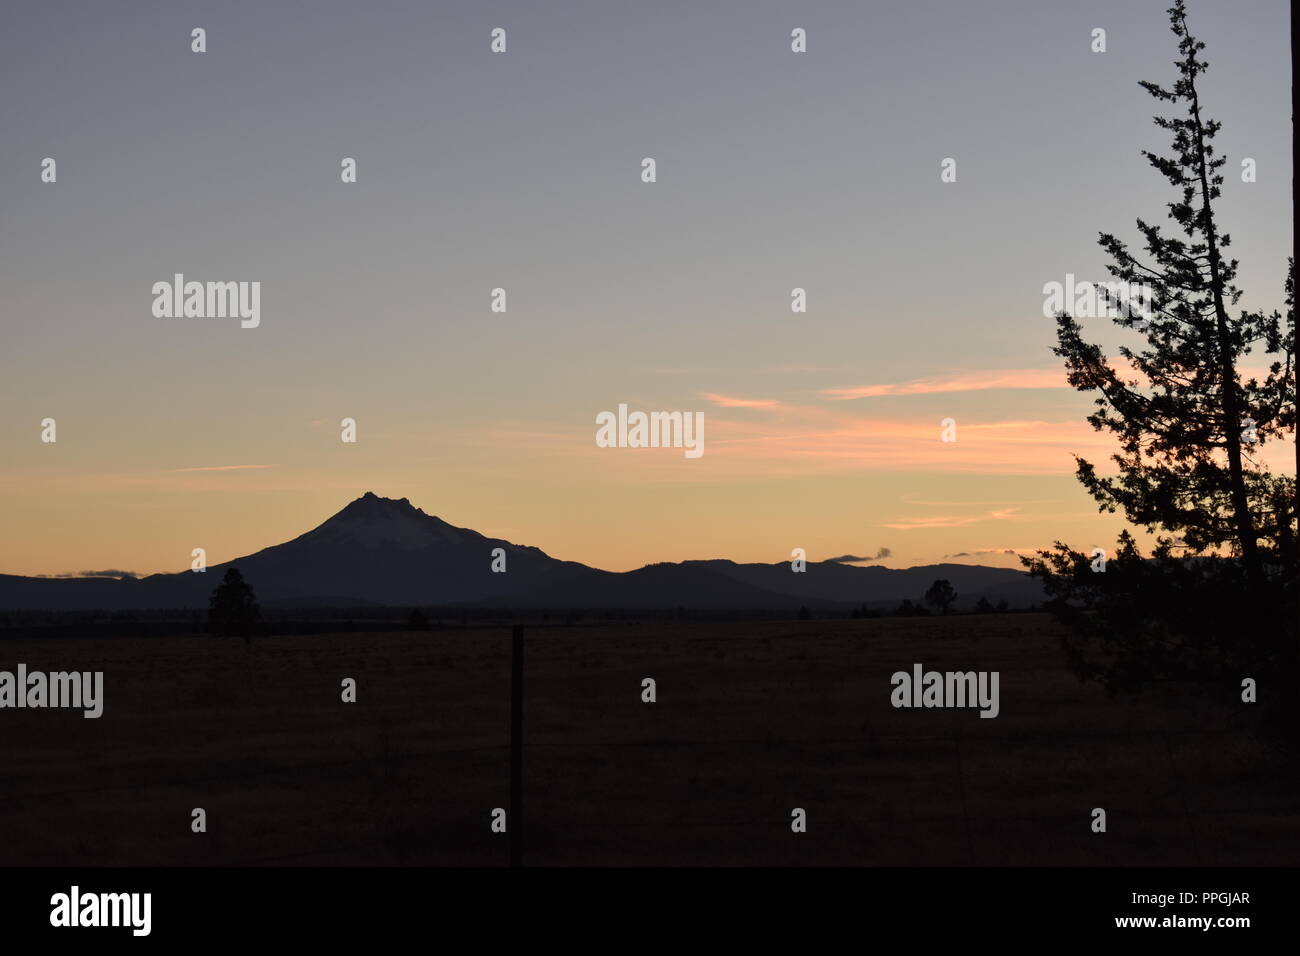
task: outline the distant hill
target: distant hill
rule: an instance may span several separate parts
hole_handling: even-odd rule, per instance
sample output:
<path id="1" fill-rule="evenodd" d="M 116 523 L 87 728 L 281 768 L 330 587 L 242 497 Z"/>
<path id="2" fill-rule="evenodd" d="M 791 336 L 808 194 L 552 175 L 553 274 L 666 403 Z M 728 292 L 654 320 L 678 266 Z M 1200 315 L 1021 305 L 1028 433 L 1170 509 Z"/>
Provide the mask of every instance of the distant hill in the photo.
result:
<path id="1" fill-rule="evenodd" d="M 993 602 L 1004 599 L 1011 605 L 1024 605 L 1043 600 L 1041 589 L 1026 573 L 1016 570 L 957 564 L 942 564 L 919 566 L 906 569 L 892 569 L 874 565 L 863 567 L 833 562 L 809 563 L 805 572 L 795 574 L 787 562 L 775 564 L 738 564 L 725 560 L 683 562 L 684 566 L 709 569 L 755 587 L 796 598 L 874 605 L 899 603 L 904 597 L 918 601 L 936 579 L 947 579 L 958 593 L 960 604 L 973 604 L 983 595 Z"/>
<path id="2" fill-rule="evenodd" d="M 667 608 L 760 609 L 807 605 L 811 607 L 892 606 L 907 598 L 918 600 L 935 578 L 947 578 L 959 593 L 959 605 L 971 605 L 981 596 L 1017 607 L 1043 599 L 1037 584 L 1021 571 L 951 564 L 899 569 L 812 561 L 802 573 L 792 571 L 789 563 L 741 564 L 721 559 L 656 564 L 620 574 L 550 557 L 538 548 L 518 545 L 452 525 L 411 505 L 408 500 L 383 498 L 368 492 L 310 531 L 290 541 L 208 568 L 205 573 L 158 574 L 138 579 L 66 579 L 0 575 L 0 610 L 114 610 L 155 608 L 206 608 L 209 595 L 229 566 L 237 566 L 265 605 L 284 607 L 430 606 L 445 605 L 548 608 Z M 498 547 L 505 552 L 506 573 L 492 572 L 493 553 Z"/>

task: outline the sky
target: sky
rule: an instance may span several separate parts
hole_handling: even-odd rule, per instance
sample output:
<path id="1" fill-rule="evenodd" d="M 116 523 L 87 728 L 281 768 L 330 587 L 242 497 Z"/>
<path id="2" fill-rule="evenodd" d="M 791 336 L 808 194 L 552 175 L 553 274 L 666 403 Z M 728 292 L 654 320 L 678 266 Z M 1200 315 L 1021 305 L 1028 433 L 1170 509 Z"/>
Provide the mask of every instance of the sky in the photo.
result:
<path id="1" fill-rule="evenodd" d="M 1066 387 L 1043 306 L 1045 282 L 1107 278 L 1099 231 L 1137 243 L 1135 218 L 1161 223 L 1171 189 L 1139 153 L 1168 146 L 1140 80 L 1174 82 L 1167 2 L 852 2 L 62 3 L 6 4 L 0 50 L 0 574 L 184 571 L 196 546 L 220 563 L 302 534 L 366 491 L 409 501 L 446 521 L 612 571 L 696 557 L 781 562 L 798 546 L 813 560 L 853 553 L 899 568 L 945 560 L 1018 567 L 1015 554 L 1063 540 L 1080 549 L 1112 545 L 1124 518 L 1102 514 L 1073 477 L 1073 453 L 1102 463 L 1114 448 L 1084 422 L 1091 400 Z M 1191 0 L 1191 28 L 1207 45 L 1201 98 L 1229 161 L 1219 211 L 1240 264 L 1241 308 L 1280 308 L 1286 257 L 1292 246 L 1289 15 L 1287 2 Z M 153 285 L 178 273 L 197 281 L 260 281 L 260 322 L 155 317 Z M 619 408 L 704 413 L 704 451 L 596 446 L 596 415 Z M 1104 318 L 1084 325 L 1099 342 L 1119 341 Z M 1257 182 L 1240 182 L 1241 158 L 1256 160 Z M 792 29 L 807 30 L 807 53 L 790 51 Z M 807 312 L 791 312 L 791 289 L 806 289 Z M 342 158 L 356 159 L 357 182 L 341 182 Z M 490 311 L 492 289 L 506 289 L 506 312 Z M 206 30 L 207 52 L 191 51 L 192 28 Z M 956 182 L 940 181 L 943 159 L 956 159 Z M 495 27 L 506 30 L 506 53 L 489 49 Z M 43 158 L 56 159 L 57 181 L 42 182 Z M 356 442 L 341 441 L 342 419 L 356 420 Z M 657 181 L 642 182 L 643 158 L 655 158 Z M 941 442 L 942 419 L 954 419 L 957 441 Z M 1090 51 L 1096 27 L 1106 29 L 1106 52 Z M 55 419 L 57 441 L 41 441 L 43 419 Z"/>

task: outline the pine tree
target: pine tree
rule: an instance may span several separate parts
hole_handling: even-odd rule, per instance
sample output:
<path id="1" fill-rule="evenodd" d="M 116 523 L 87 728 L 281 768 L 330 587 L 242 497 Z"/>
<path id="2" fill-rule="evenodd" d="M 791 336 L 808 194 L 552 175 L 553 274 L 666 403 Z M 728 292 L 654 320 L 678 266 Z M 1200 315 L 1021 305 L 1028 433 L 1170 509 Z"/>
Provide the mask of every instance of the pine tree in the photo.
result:
<path id="1" fill-rule="evenodd" d="M 251 639 L 256 622 L 260 616 L 260 608 L 256 602 L 254 590 L 245 580 L 237 568 L 232 567 L 227 569 L 222 582 L 211 594 L 210 601 L 209 619 L 212 630 L 221 636 L 243 636 L 247 642 Z"/>
<path id="2" fill-rule="evenodd" d="M 1116 370 L 1098 346 L 1084 342 L 1081 325 L 1067 314 L 1058 315 L 1056 354 L 1064 358 L 1072 387 L 1099 393 L 1090 423 L 1120 439 L 1119 478 L 1101 478 L 1091 463 L 1078 458 L 1078 478 L 1108 512 L 1122 509 L 1135 525 L 1178 532 L 1193 554 L 1226 545 L 1241 558 L 1252 580 L 1261 575 L 1261 538 L 1276 552 L 1272 557 L 1295 563 L 1296 482 L 1292 476 L 1272 475 L 1252 458 L 1256 447 L 1295 431 L 1294 332 L 1291 278 L 1286 278 L 1286 327 L 1277 312 L 1228 314 L 1242 293 L 1233 285 L 1239 262 L 1223 257 L 1231 238 L 1219 229 L 1213 203 L 1219 196 L 1225 157 L 1217 156 L 1211 143 L 1222 124 L 1202 117 L 1196 79 L 1207 69 L 1198 53 L 1206 47 L 1188 32 L 1183 0 L 1169 10 L 1173 32 L 1179 39 L 1178 79 L 1170 90 L 1146 81 L 1141 84 L 1155 99 L 1184 108 L 1185 116 L 1155 118 L 1156 125 L 1172 133 L 1172 156 L 1142 151 L 1147 160 L 1179 190 L 1181 198 L 1167 207 L 1185 238 L 1165 235 L 1160 228 L 1137 219 L 1150 259 L 1145 263 L 1113 235 L 1102 234 L 1099 241 L 1113 259 L 1108 271 L 1123 282 L 1145 284 L 1152 292 L 1152 317 L 1120 316 L 1115 324 L 1145 329 L 1145 347 L 1118 349 L 1135 375 Z M 1257 346 L 1277 357 L 1264 380 L 1242 380 L 1238 363 Z"/>
<path id="3" fill-rule="evenodd" d="M 1144 81 L 1141 87 L 1176 113 L 1154 119 L 1172 137 L 1170 154 L 1141 153 L 1178 191 L 1167 207 L 1177 235 L 1137 219 L 1146 255 L 1135 254 L 1114 235 L 1100 234 L 1112 275 L 1129 288 L 1142 284 L 1150 291 L 1148 315 L 1136 315 L 1103 289 L 1101 294 L 1118 313 L 1113 323 L 1145 338 L 1139 345 L 1118 348 L 1127 369 L 1086 340 L 1081 324 L 1067 313 L 1058 314 L 1056 354 L 1064 360 L 1070 386 L 1096 396 L 1089 423 L 1119 440 L 1116 477 L 1102 476 L 1094 464 L 1076 456 L 1078 478 L 1104 512 L 1122 511 L 1131 524 L 1158 535 L 1152 559 L 1143 558 L 1131 533 L 1123 532 L 1115 555 L 1100 574 L 1088 557 L 1057 541 L 1056 548 L 1024 561 L 1053 599 L 1049 606 L 1074 627 L 1074 639 L 1066 643 L 1076 670 L 1115 689 L 1169 677 L 1225 678 L 1277 664 L 1294 674 L 1298 504 L 1296 476 L 1271 472 L 1257 454 L 1270 441 L 1296 440 L 1294 262 L 1289 260 L 1284 286 L 1286 313 L 1232 312 L 1242 293 L 1234 284 L 1239 263 L 1225 255 L 1231 243 L 1216 214 L 1226 159 L 1211 145 L 1222 124 L 1203 116 L 1198 80 L 1207 69 L 1202 43 L 1189 32 L 1184 1 L 1179 0 L 1167 11 L 1178 43 L 1177 78 L 1171 88 Z M 1242 359 L 1259 351 L 1271 359 L 1263 378 L 1243 374 Z M 1102 653 L 1088 653 L 1093 640 Z"/>

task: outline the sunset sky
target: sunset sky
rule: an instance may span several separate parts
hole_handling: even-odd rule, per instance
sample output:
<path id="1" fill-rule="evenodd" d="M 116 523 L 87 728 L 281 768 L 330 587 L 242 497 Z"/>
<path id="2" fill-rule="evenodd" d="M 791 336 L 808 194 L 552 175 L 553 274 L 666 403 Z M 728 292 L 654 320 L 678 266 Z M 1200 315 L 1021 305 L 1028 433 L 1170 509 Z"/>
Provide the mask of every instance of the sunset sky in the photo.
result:
<path id="1" fill-rule="evenodd" d="M 1136 242 L 1134 218 L 1161 223 L 1172 191 L 1138 151 L 1168 148 L 1140 79 L 1172 84 L 1176 46 L 1161 2 L 735 3 L 42 3 L 5 11 L 0 46 L 0 574 L 186 570 L 195 546 L 220 563 L 302 534 L 366 491 L 410 502 L 452 523 L 613 571 L 688 557 L 780 562 L 801 546 L 812 560 L 889 549 L 894 568 L 949 560 L 1017 567 L 1013 552 L 1065 541 L 1081 549 L 1112 546 L 1123 516 L 1102 516 L 1073 477 L 1072 452 L 1103 461 L 1112 445 L 1084 422 L 1091 401 L 1066 387 L 1043 306 L 1045 282 L 1106 278 L 1098 231 Z M 1289 4 L 1190 0 L 1191 28 L 1207 45 L 1202 97 L 1228 159 L 1221 211 L 1246 293 L 1238 308 L 1278 308 L 1291 231 Z M 155 319 L 151 286 L 178 273 L 196 281 L 261 281 L 261 327 L 241 330 L 237 319 Z M 677 449 L 597 448 L 596 415 L 618 408 L 704 412 L 704 456 L 690 461 Z M 1119 342 L 1107 319 L 1086 321 L 1098 341 Z M 340 183 L 341 158 L 357 158 L 358 183 Z M 807 289 L 808 313 L 790 313 L 791 288 Z M 507 29 L 507 53 L 489 53 L 489 32 Z M 808 30 L 808 53 L 790 52 L 792 28 Z M 1092 28 L 1107 29 L 1107 53 L 1089 52 Z M 508 312 L 488 310 L 493 287 L 507 289 Z M 641 158 L 656 158 L 658 182 L 641 183 Z M 1241 158 L 1257 160 L 1258 182 L 1240 182 Z M 357 419 L 358 443 L 340 441 L 342 418 Z M 190 52 L 194 26 L 207 29 L 207 53 Z M 944 157 L 957 159 L 957 182 L 939 182 Z M 45 156 L 57 159 L 57 183 L 39 178 Z M 45 417 L 57 420 L 57 443 L 39 440 Z M 941 419 L 952 417 L 958 441 L 940 442 Z"/>

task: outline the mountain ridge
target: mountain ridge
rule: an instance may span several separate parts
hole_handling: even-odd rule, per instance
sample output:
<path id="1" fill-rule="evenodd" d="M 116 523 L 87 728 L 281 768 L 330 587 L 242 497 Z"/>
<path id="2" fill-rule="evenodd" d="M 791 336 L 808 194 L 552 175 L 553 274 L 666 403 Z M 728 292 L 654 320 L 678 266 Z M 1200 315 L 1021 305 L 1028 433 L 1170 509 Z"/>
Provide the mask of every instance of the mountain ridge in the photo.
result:
<path id="1" fill-rule="evenodd" d="M 552 557 L 538 547 L 517 544 L 450 523 L 411 504 L 408 498 L 392 499 L 366 492 L 313 528 L 295 538 L 207 568 L 206 572 L 161 573 L 139 578 L 38 578 L 0 574 L 0 610 L 111 610 L 157 608 L 207 608 L 209 595 L 229 567 L 238 567 L 264 603 L 282 606 L 322 607 L 367 604 L 403 606 L 751 609 L 798 606 L 825 607 L 896 604 L 904 598 L 918 599 L 937 576 L 952 581 L 964 606 L 983 596 L 1021 606 L 1043 599 L 1039 588 L 1024 572 L 973 565 L 940 564 L 902 569 L 857 566 L 836 562 L 808 562 L 803 572 L 794 572 L 788 562 L 743 564 L 720 558 L 652 563 L 628 572 L 612 572 Z M 505 572 L 493 571 L 504 557 Z"/>

